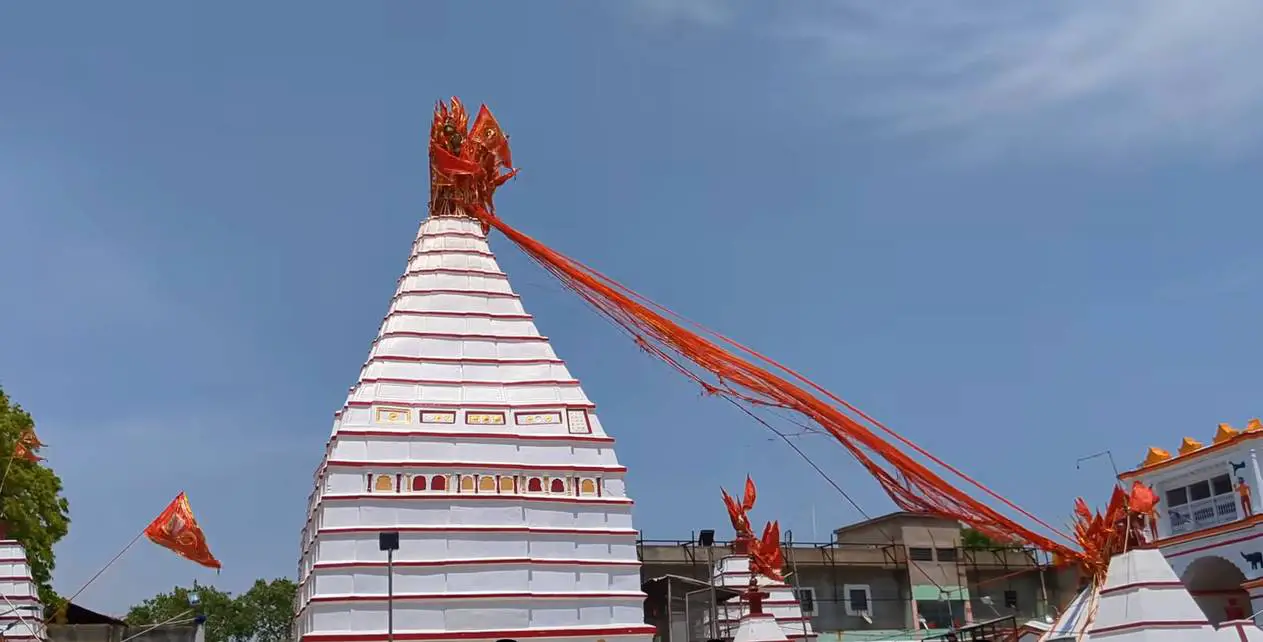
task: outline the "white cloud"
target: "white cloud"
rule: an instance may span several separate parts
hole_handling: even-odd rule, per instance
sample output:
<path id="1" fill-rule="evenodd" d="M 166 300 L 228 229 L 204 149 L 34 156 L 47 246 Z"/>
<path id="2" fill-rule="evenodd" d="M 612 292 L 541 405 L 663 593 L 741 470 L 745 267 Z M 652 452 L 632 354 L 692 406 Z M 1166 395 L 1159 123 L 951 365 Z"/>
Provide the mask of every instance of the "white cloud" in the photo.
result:
<path id="1" fill-rule="evenodd" d="M 1254 67 L 1263 56 L 1263 4 L 1253 0 L 1112 0 L 1108 2 L 1069 0 L 1053 3 L 960 2 L 955 0 L 887 2 L 846 1 L 828 4 L 801 3 L 775 21 L 752 28 L 769 30 L 814 79 L 810 88 L 830 104 L 877 126 L 880 131 L 905 135 L 947 135 L 981 153 L 1010 152 L 1032 147 L 1135 157 L 1139 153 L 1172 149 L 1226 156 L 1244 151 L 1263 135 L 1263 76 Z M 714 2 L 678 3 L 691 6 L 681 17 L 699 13 L 710 17 Z"/>

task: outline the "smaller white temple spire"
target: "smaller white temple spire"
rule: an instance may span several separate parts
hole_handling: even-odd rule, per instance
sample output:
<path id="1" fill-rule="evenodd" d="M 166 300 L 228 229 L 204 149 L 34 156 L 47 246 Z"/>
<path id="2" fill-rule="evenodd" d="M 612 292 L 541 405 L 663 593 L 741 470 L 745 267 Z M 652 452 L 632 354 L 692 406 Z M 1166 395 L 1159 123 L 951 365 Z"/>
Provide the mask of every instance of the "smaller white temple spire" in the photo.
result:
<path id="1" fill-rule="evenodd" d="M 751 575 L 748 588 L 744 595 L 745 600 L 749 607 L 748 612 L 741 617 L 737 630 L 734 636 L 734 642 L 776 642 L 789 641 L 787 637 L 774 616 L 763 611 L 763 601 L 771 595 L 767 592 L 762 591 L 755 576 Z"/>

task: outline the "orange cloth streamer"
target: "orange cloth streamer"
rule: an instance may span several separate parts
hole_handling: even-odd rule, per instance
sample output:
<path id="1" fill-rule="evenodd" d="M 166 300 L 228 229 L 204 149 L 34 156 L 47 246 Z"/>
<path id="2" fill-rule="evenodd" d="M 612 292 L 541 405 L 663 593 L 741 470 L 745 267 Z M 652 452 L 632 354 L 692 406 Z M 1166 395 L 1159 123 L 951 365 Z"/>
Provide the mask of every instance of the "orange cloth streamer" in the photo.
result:
<path id="1" fill-rule="evenodd" d="M 451 108 L 439 103 L 431 133 L 431 216 L 470 216 L 480 221 L 487 230 L 494 227 L 592 307 L 631 334 L 640 347 L 698 383 L 706 391 L 740 403 L 795 412 L 826 430 L 874 476 L 901 510 L 930 513 L 965 522 L 989 536 L 1025 542 L 1068 559 L 1080 559 L 1082 554 L 995 510 L 956 487 L 876 433 L 880 431 L 1070 543 L 1075 540 L 790 369 L 722 335 L 690 323 L 591 268 L 548 247 L 513 228 L 495 215 L 491 198 L 495 190 L 518 172 L 511 167 L 506 137 L 484 107 L 479 114 L 482 131 L 464 132 L 469 118 L 455 98 Z M 890 471 L 876 460 L 888 463 Z"/>

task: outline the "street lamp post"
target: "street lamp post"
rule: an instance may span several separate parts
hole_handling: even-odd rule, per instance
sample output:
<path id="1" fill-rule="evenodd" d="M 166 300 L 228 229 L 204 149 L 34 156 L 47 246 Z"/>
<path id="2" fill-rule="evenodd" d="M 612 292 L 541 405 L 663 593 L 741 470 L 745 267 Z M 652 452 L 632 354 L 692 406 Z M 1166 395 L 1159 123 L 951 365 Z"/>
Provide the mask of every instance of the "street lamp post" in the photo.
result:
<path id="1" fill-rule="evenodd" d="M 393 552 L 399 548 L 399 531 L 379 532 L 379 550 L 385 551 L 387 556 L 387 642 L 394 642 L 393 617 Z"/>
<path id="2" fill-rule="evenodd" d="M 1112 451 L 1108 450 L 1108 449 L 1094 454 L 1081 457 L 1076 460 L 1076 470 L 1081 470 L 1081 464 L 1087 461 L 1098 458 L 1103 456 L 1108 458 L 1109 462 L 1114 473 L 1116 484 L 1120 475 L 1120 474 L 1112 455 Z"/>
<path id="3" fill-rule="evenodd" d="M 698 544 L 706 549 L 708 562 L 710 601 L 711 639 L 718 639 L 718 608 L 715 581 L 716 583 L 713 551 L 715 530 L 711 529 L 700 530 Z"/>

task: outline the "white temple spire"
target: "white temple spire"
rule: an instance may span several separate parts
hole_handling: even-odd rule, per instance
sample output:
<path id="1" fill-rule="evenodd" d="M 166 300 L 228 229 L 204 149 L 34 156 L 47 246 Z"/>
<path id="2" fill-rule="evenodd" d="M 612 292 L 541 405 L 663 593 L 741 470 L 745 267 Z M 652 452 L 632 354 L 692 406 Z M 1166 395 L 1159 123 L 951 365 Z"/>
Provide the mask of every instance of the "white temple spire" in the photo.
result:
<path id="1" fill-rule="evenodd" d="M 405 271 L 366 362 L 337 415 L 324 461 L 317 470 L 302 547 L 296 632 L 304 642 L 387 639 L 385 554 L 377 549 L 378 532 L 399 531 L 401 545 L 394 557 L 394 640 L 543 639 L 648 640 L 656 630 L 644 623 L 636 540 L 622 467 L 587 395 L 536 327 L 496 262 L 480 224 L 466 217 L 432 217 L 421 224 Z"/>

